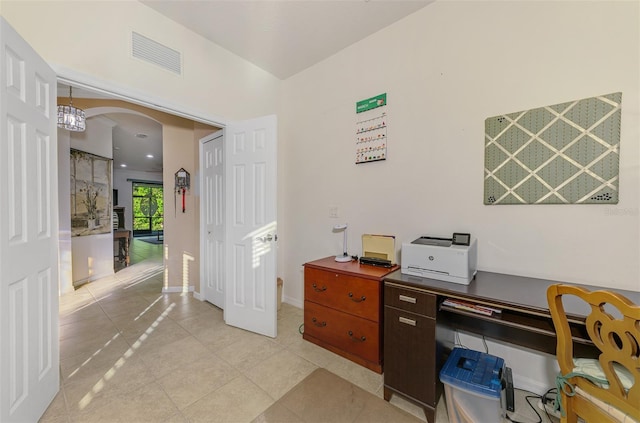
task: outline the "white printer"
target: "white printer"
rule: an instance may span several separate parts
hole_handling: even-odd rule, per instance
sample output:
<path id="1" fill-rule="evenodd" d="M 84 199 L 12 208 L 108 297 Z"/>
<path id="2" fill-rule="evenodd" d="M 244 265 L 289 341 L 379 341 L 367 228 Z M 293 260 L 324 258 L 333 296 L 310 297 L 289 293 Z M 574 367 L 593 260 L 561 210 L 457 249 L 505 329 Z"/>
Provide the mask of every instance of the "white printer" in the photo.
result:
<path id="1" fill-rule="evenodd" d="M 410 243 L 402 243 L 401 272 L 405 274 L 468 285 L 475 276 L 477 269 L 477 240 L 471 238 L 470 234 L 456 234 L 451 238 L 439 238 L 423 236 Z"/>

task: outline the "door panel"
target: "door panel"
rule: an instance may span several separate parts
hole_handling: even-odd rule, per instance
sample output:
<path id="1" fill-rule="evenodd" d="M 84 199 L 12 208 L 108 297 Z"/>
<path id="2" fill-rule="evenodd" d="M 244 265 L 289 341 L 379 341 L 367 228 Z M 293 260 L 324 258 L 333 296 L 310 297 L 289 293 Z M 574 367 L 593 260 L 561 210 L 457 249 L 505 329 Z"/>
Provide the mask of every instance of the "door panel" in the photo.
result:
<path id="1" fill-rule="evenodd" d="M 0 323 L 0 368 L 0 421 L 38 421 L 59 389 L 58 298 L 57 130 L 55 119 L 56 75 L 28 44 L 0 16 L 0 67 L 7 72 L 0 72 L 0 198 L 5 199 L 0 205 Z"/>
<path id="2" fill-rule="evenodd" d="M 203 196 L 202 200 L 203 210 L 201 219 L 204 219 L 204 227 L 205 233 L 203 237 L 205 241 L 203 255 L 205 259 L 203 265 L 203 292 L 205 300 L 224 310 L 224 192 L 224 142 L 223 131 L 219 131 L 202 139 L 203 145 L 202 153 L 203 181 Z"/>
<path id="3" fill-rule="evenodd" d="M 218 131 L 200 140 L 203 144 L 202 148 L 203 184 L 204 188 L 202 201 L 203 209 L 202 216 L 204 220 L 205 240 L 203 257 L 205 257 L 203 276 L 204 284 L 203 292 L 205 300 L 220 308 L 224 309 L 224 205 L 224 140 L 223 131 Z"/>
<path id="4" fill-rule="evenodd" d="M 277 335 L 276 272 L 276 242 L 277 238 L 276 201 L 276 116 L 269 116 L 230 125 L 225 129 L 225 137 L 229 138 L 225 156 L 226 175 L 226 214 L 229 218 L 226 227 L 226 252 L 225 321 L 231 325 L 272 337 Z"/>

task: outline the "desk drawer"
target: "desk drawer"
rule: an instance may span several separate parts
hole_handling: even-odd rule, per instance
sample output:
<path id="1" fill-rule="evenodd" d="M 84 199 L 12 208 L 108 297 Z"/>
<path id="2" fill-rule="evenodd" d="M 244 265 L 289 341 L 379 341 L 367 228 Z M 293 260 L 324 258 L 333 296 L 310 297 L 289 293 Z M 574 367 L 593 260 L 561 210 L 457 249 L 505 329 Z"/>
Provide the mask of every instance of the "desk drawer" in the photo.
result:
<path id="1" fill-rule="evenodd" d="M 385 307 L 384 313 L 384 384 L 435 409 L 437 398 L 436 392 L 437 376 L 436 320 L 422 316 L 390 307 Z"/>
<path id="2" fill-rule="evenodd" d="M 338 273 L 311 268 L 305 268 L 305 299 L 325 306 L 377 322 L 380 322 L 380 290 L 381 282 Z"/>
<path id="3" fill-rule="evenodd" d="M 326 307 L 321 306 L 312 302 L 305 301 L 304 308 L 304 333 L 324 341 L 342 350 L 361 357 L 371 362 L 379 363 L 380 357 L 380 324 L 360 318 Z"/>
<path id="4" fill-rule="evenodd" d="M 395 286 L 390 286 L 385 284 L 384 291 L 384 302 L 386 306 L 389 306 L 414 313 L 424 316 L 435 318 L 437 310 L 437 297 L 436 295 L 409 289 L 400 288 Z"/>

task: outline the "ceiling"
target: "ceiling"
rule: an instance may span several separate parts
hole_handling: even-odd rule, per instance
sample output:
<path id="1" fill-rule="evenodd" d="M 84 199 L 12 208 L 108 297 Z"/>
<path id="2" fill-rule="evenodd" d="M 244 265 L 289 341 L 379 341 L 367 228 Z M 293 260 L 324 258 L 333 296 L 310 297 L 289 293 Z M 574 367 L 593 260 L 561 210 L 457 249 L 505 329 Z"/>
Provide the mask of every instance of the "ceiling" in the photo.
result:
<path id="1" fill-rule="evenodd" d="M 141 0 L 142 3 L 281 79 L 285 79 L 333 55 L 341 50 L 422 8 L 435 0 L 263 0 L 253 1 Z M 162 126 L 156 122 L 140 115 L 124 113 L 109 113 L 99 116 L 110 120 L 113 125 L 114 169 L 120 169 L 124 163 L 127 170 L 144 171 L 162 171 Z M 74 87 L 73 98 L 109 98 L 100 94 Z M 66 96 L 70 86 L 58 83 L 58 92 L 61 97 Z M 146 134 L 146 138 L 135 137 L 139 133 Z M 146 157 L 147 153 L 153 155 L 152 159 Z"/>
<path id="2" fill-rule="evenodd" d="M 269 72 L 280 79 L 285 79 L 331 56 L 352 44 L 423 8 L 435 0 L 281 0 L 227 1 L 141 0 L 142 3 L 209 40 Z"/>
<path id="3" fill-rule="evenodd" d="M 162 172 L 163 168 L 162 135 L 162 124 L 141 115 L 126 113 L 110 113 L 105 116 L 117 124 L 113 128 L 113 150 L 114 168 L 139 171 L 149 171 Z"/>

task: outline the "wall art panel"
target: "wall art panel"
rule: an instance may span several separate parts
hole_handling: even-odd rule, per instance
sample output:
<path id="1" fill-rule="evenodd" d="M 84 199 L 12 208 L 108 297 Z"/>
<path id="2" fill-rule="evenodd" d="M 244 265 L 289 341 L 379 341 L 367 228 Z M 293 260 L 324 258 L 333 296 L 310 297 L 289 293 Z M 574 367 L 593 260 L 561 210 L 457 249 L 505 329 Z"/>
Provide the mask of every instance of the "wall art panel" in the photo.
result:
<path id="1" fill-rule="evenodd" d="M 108 233 L 112 231 L 112 175 L 111 166 L 113 160 L 77 150 L 71 149 L 71 222 L 72 236 L 84 236 L 97 234 Z"/>
<path id="2" fill-rule="evenodd" d="M 619 154 L 622 92 L 610 94 L 487 118 L 485 124 L 484 205 L 516 204 L 618 204 Z"/>

